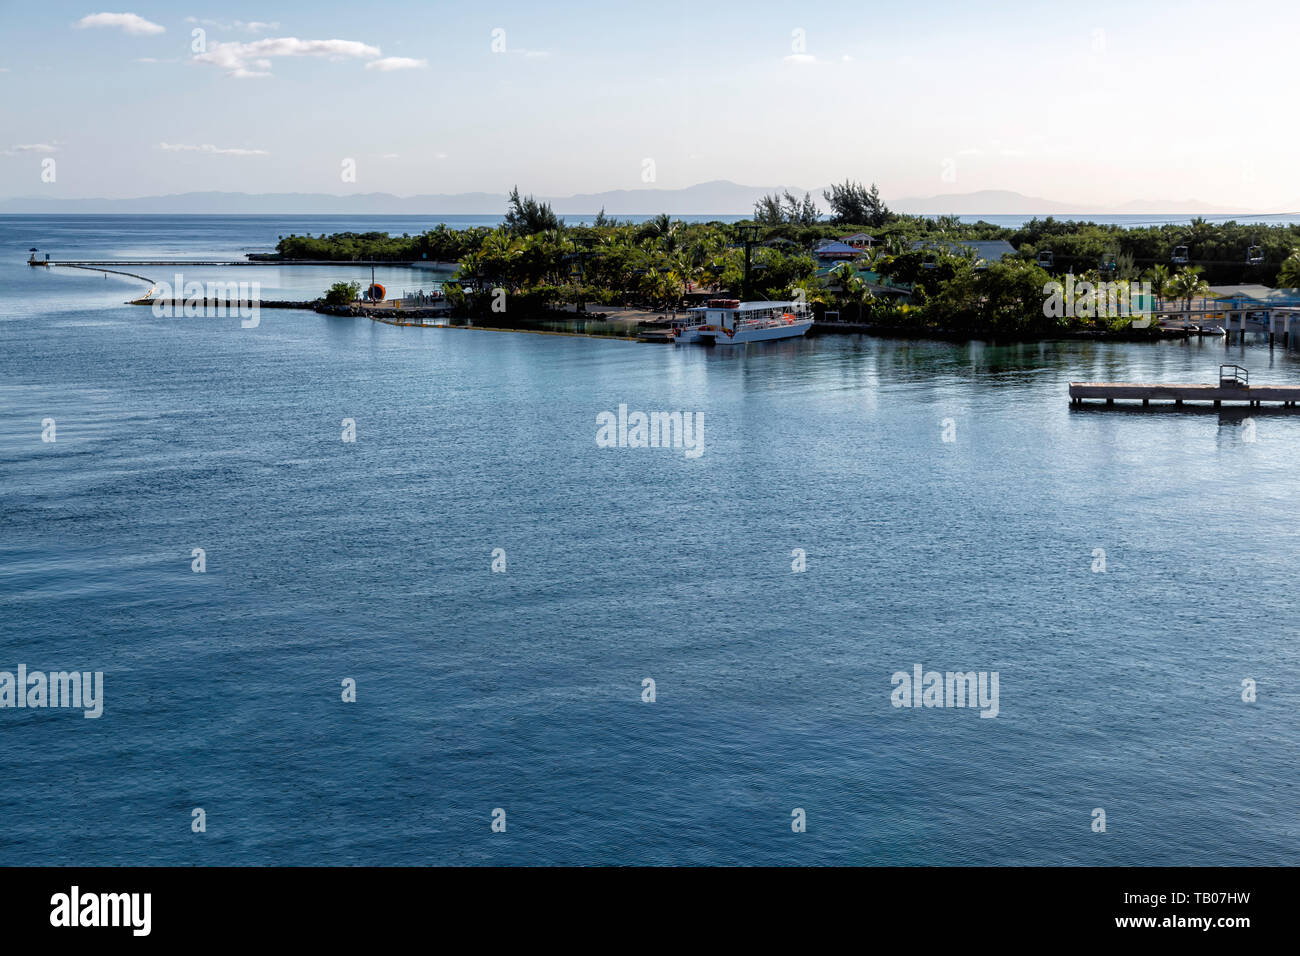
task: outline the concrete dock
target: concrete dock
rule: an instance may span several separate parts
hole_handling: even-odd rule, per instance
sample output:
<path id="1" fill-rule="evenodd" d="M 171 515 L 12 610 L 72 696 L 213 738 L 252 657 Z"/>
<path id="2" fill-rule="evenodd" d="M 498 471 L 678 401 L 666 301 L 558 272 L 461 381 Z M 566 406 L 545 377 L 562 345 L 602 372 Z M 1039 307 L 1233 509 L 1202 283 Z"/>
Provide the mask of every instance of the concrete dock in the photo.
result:
<path id="1" fill-rule="evenodd" d="M 1218 384 L 1133 383 L 1121 382 L 1071 382 L 1068 387 L 1071 404 L 1078 405 L 1088 400 L 1100 400 L 1111 406 L 1117 401 L 1139 401 L 1145 406 L 1154 401 L 1170 402 L 1177 407 L 1187 402 L 1207 402 L 1218 408 L 1225 402 L 1242 403 L 1255 408 L 1264 403 L 1275 403 L 1287 407 L 1296 407 L 1300 399 L 1300 386 L 1249 385 L 1248 371 L 1235 365 L 1221 366 Z"/>

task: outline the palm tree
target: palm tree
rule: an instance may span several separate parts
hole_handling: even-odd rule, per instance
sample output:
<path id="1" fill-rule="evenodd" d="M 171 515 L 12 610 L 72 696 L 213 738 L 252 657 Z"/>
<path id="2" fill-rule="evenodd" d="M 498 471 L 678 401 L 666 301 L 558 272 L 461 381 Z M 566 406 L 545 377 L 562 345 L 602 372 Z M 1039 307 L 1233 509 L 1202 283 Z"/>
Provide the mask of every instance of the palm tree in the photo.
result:
<path id="1" fill-rule="evenodd" d="M 1168 291 L 1174 298 L 1181 298 L 1185 300 L 1185 313 L 1184 328 L 1188 328 L 1193 298 L 1199 295 L 1204 297 L 1209 291 L 1209 285 L 1201 274 L 1204 270 L 1199 266 L 1183 268 L 1168 281 Z"/>
<path id="2" fill-rule="evenodd" d="M 662 240 L 670 251 L 676 244 L 675 235 L 680 224 L 667 213 L 660 213 L 645 222 L 642 227 L 642 236 Z"/>
<path id="3" fill-rule="evenodd" d="M 1169 294 L 1168 290 L 1171 277 L 1171 273 L 1167 265 L 1159 264 L 1153 267 L 1150 273 L 1154 293 L 1159 297 L 1163 297 Z"/>
<path id="4" fill-rule="evenodd" d="M 477 251 L 466 252 L 459 261 L 457 270 L 453 277 L 458 280 L 474 280 L 483 272 L 483 258 L 481 253 Z"/>
<path id="5" fill-rule="evenodd" d="M 1157 264 L 1145 273 L 1145 277 L 1150 281 L 1153 293 L 1157 301 L 1152 305 L 1157 313 L 1163 308 L 1163 300 L 1170 297 L 1170 283 L 1172 275 L 1167 265 Z"/>
<path id="6" fill-rule="evenodd" d="M 873 297 L 867 285 L 857 273 L 851 263 L 841 263 L 833 268 L 827 276 L 839 284 L 841 290 L 836 297 L 845 306 L 852 306 L 857 318 L 861 320 L 865 307 Z"/>
<path id="7" fill-rule="evenodd" d="M 498 229 L 485 236 L 479 250 L 479 264 L 484 277 L 491 281 L 504 282 L 516 291 L 519 287 L 521 277 L 517 268 L 521 255 L 522 243 L 503 229 Z"/>
<path id="8" fill-rule="evenodd" d="M 1278 275 L 1277 286 L 1284 288 L 1300 288 L 1300 250 L 1295 250 L 1283 261 Z"/>

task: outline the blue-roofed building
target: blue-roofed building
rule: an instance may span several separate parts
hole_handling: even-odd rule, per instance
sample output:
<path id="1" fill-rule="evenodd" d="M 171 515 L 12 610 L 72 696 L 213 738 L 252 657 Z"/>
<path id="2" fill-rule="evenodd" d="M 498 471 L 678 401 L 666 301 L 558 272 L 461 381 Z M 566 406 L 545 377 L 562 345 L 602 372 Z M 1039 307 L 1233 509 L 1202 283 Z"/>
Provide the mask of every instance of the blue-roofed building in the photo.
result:
<path id="1" fill-rule="evenodd" d="M 863 254 L 863 250 L 837 240 L 823 240 L 814 247 L 813 254 L 819 261 L 850 261 L 859 257 Z"/>
<path id="2" fill-rule="evenodd" d="M 947 251 L 956 256 L 972 256 L 975 260 L 990 263 L 998 262 L 1006 255 L 1015 255 L 1016 249 L 1006 240 L 973 240 L 951 241 L 919 240 L 911 243 L 911 250 L 931 249 Z"/>

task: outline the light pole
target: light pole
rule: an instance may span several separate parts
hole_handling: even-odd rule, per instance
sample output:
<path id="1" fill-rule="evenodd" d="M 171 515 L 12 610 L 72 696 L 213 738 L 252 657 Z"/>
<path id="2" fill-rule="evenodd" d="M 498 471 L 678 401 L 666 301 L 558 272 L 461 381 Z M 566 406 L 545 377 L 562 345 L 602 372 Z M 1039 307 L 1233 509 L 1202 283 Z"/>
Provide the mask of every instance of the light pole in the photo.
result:
<path id="1" fill-rule="evenodd" d="M 751 265 L 751 257 L 752 247 L 757 243 L 761 227 L 757 225 L 742 225 L 737 227 L 744 244 L 745 253 L 744 272 L 741 293 L 741 300 L 747 300 L 749 296 Z"/>

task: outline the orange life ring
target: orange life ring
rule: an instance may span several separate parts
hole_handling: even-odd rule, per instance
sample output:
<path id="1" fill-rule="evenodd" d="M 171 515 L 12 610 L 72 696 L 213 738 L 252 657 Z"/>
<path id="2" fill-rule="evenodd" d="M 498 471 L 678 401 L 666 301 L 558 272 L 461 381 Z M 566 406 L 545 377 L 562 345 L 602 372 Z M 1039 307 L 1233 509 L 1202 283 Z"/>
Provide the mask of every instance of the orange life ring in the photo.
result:
<path id="1" fill-rule="evenodd" d="M 734 328 L 725 328 L 724 331 L 728 337 L 734 337 L 735 332 Z"/>

